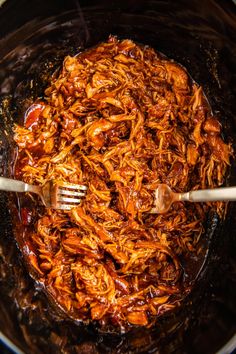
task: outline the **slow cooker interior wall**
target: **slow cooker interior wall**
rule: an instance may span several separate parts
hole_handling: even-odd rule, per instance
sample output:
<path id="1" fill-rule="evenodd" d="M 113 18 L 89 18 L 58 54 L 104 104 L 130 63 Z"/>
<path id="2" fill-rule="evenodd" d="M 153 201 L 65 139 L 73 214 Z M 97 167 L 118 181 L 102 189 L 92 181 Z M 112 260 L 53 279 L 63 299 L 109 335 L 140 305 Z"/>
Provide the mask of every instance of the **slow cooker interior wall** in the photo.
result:
<path id="1" fill-rule="evenodd" d="M 1 90 L 5 94 L 15 93 L 15 98 L 21 95 L 24 88 L 18 84 L 22 79 L 22 72 L 31 75 L 36 65 L 42 64 L 42 59 L 50 55 L 50 47 L 55 46 L 62 48 L 58 58 L 58 63 L 67 49 L 68 40 L 71 48 L 76 44 L 87 47 L 107 38 L 110 33 L 135 40 L 150 45 L 186 66 L 195 80 L 203 85 L 214 111 L 221 117 L 226 137 L 231 136 L 235 145 L 236 129 L 235 125 L 236 71 L 235 24 L 236 14 L 235 9 L 229 4 L 222 10 L 221 5 L 225 2 L 207 1 L 200 5 L 198 1 L 178 1 L 170 5 L 170 1 L 145 1 L 99 2 L 93 1 L 83 15 L 77 13 L 79 21 L 73 21 L 66 27 L 55 26 L 55 31 L 50 27 L 45 27 L 47 23 L 56 21 L 55 17 L 47 21 L 47 17 L 55 15 L 72 8 L 78 9 L 78 2 L 61 2 L 50 1 L 46 4 L 35 0 L 27 12 L 22 10 L 27 1 L 7 1 L 0 14 L 4 20 L 0 25 L 0 29 L 3 37 L 0 50 L 1 58 L 20 44 L 22 52 L 15 51 L 4 61 L 0 65 Z M 235 308 L 233 302 L 236 292 L 235 267 L 235 208 L 232 208 L 225 224 L 215 235 L 209 262 L 213 265 L 204 280 L 205 293 L 195 291 L 201 295 L 195 305 L 192 316 L 173 333 L 171 343 L 162 338 L 166 328 L 162 326 L 154 334 L 140 331 L 126 338 L 116 338 L 111 341 L 102 336 L 95 336 L 97 342 L 93 341 L 94 336 L 87 332 L 74 331 L 81 337 L 71 341 L 71 353 L 76 345 L 81 350 L 87 345 L 88 350 L 103 352 L 119 343 L 123 353 L 130 347 L 134 352 L 138 347 L 132 343 L 141 343 L 142 352 L 156 348 L 165 351 L 183 350 L 190 353 L 213 353 L 235 332 Z M 22 272 L 22 278 L 26 283 L 26 289 L 33 285 L 24 274 L 24 269 L 19 258 L 19 254 L 11 237 L 11 225 L 8 212 L 4 207 L 7 197 L 3 195 L 0 200 L 2 213 L 0 228 L 2 236 L 1 243 L 3 254 L 1 261 L 1 274 L 6 273 L 6 279 L 2 275 L 0 285 L 3 290 L 0 327 L 3 332 L 20 346 L 27 348 L 22 339 L 22 328 L 27 325 L 27 316 L 22 319 L 19 311 L 16 319 L 16 313 L 11 311 L 6 303 L 7 297 L 6 293 L 12 291 L 17 270 Z M 33 334 L 35 341 L 40 336 L 48 340 L 50 327 L 41 325 L 40 329 Z M 38 34 L 37 50 L 40 56 L 35 56 L 33 51 L 34 39 L 30 34 L 43 25 L 45 29 Z M 6 162 L 6 147 L 10 144 L 2 132 L 2 159 Z M 16 7 L 19 14 L 12 22 L 6 21 Z M 86 32 L 77 26 L 83 19 L 88 27 Z M 25 25 L 13 35 L 4 37 L 9 32 L 19 27 Z M 230 184 L 235 184 L 235 173 L 231 173 Z M 45 48 L 40 52 L 43 43 L 47 43 L 47 52 Z M 36 310 L 35 318 L 44 315 Z M 88 2 L 81 1 L 80 6 L 88 6 Z M 71 332 L 69 330 L 54 332 L 61 334 Z M 4 128 L 9 128 L 7 124 L 2 121 Z M 6 264 L 13 264 L 6 271 Z M 29 25 L 23 24 L 31 20 Z M 71 30 L 75 34 L 71 38 Z M 44 348 L 43 340 L 40 345 Z M 23 38 L 27 38 L 24 45 Z M 214 340 L 209 340 L 210 335 Z M 10 172 L 5 170 L 5 174 Z"/>

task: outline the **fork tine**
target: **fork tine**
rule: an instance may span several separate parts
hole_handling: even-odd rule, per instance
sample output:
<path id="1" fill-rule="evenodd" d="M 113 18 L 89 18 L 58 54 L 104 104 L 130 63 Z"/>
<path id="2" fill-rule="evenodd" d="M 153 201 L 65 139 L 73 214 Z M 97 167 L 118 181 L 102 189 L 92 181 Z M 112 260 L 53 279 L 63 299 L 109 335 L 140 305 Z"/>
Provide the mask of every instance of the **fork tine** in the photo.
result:
<path id="1" fill-rule="evenodd" d="M 65 202 L 74 203 L 78 203 L 76 204 L 80 203 L 81 199 L 75 198 L 71 198 L 60 196 L 59 195 L 57 200 L 60 202 Z"/>
<path id="2" fill-rule="evenodd" d="M 77 205 L 70 204 L 72 205 L 66 204 L 59 204 L 57 207 L 57 209 L 64 210 L 70 210 Z"/>
<path id="3" fill-rule="evenodd" d="M 59 190 L 58 191 L 60 195 L 76 196 L 85 196 L 85 193 L 83 192 L 79 192 L 71 190 L 67 190 L 59 188 Z"/>
<path id="4" fill-rule="evenodd" d="M 57 183 L 59 187 L 62 187 L 70 189 L 85 190 L 87 190 L 87 186 L 78 184 L 74 184 L 67 182 L 59 182 Z"/>

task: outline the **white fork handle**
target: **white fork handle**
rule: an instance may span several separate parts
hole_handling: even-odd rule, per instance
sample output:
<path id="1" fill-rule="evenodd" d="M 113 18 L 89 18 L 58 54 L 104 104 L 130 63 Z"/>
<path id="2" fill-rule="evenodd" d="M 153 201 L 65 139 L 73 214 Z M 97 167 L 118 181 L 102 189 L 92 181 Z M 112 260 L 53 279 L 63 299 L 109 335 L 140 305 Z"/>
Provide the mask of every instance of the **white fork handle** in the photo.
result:
<path id="1" fill-rule="evenodd" d="M 180 200 L 194 202 L 198 202 L 219 201 L 236 201 L 236 187 L 224 187 L 222 188 L 208 189 L 192 191 L 185 193 L 181 193 L 180 196 Z"/>
<path id="2" fill-rule="evenodd" d="M 31 191 L 33 192 L 35 191 L 31 188 L 35 186 L 32 186 L 30 185 L 21 181 L 16 180 L 8 178 L 2 177 L 0 177 L 0 190 L 3 190 L 13 192 L 27 192 Z"/>

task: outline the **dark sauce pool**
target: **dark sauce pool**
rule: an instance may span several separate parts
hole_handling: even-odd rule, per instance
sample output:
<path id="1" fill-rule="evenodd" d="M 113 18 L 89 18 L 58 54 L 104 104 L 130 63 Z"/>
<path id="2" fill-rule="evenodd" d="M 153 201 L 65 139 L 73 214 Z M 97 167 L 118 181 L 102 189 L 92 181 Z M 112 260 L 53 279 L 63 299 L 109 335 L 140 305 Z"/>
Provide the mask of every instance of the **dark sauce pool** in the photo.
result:
<path id="1" fill-rule="evenodd" d="M 65 55 L 73 54 L 107 39 L 109 34 L 114 34 L 122 38 L 130 38 L 137 42 L 147 44 L 185 66 L 192 77 L 203 87 L 215 114 L 219 115 L 226 139 L 231 138 L 235 148 L 236 137 L 235 114 L 236 84 L 236 11 L 232 4 L 225 5 L 224 1 L 207 1 L 200 5 L 198 1 L 179 1 L 172 4 L 168 1 L 114 1 L 110 3 L 91 1 L 90 7 L 84 8 L 84 2 L 80 4 L 83 10 L 82 14 L 77 3 L 72 1 L 66 3 L 53 1 L 48 5 L 36 0 L 29 6 L 26 1 L 16 2 L 10 1 L 0 10 L 2 35 L 22 24 L 15 32 L 2 39 L 0 49 L 1 59 L 0 63 L 1 127 L 0 135 L 1 175 L 11 176 L 14 168 L 15 152 L 12 136 L 12 122 L 23 122 L 23 113 L 37 97 L 41 96 L 50 79 L 51 74 L 60 66 Z M 15 225 L 15 234 L 19 244 L 22 234 L 26 237 L 29 218 L 33 218 L 28 200 L 22 198 L 20 214 L 18 201 L 14 195 L 8 200 L 6 194 L 1 193 L 0 198 L 1 215 L 0 224 L 1 235 L 0 240 L 0 328 L 3 334 L 9 338 L 26 353 L 199 353 L 215 353 L 236 331 L 235 311 L 236 285 L 236 228 L 235 207 L 230 206 L 225 223 L 221 223 L 211 214 L 207 223 L 203 256 L 189 265 L 189 283 L 197 277 L 197 282 L 182 306 L 174 312 L 166 314 L 153 329 L 136 329 L 125 335 L 100 333 L 95 326 L 83 326 L 72 323 L 52 309 L 39 284 L 35 284 L 28 275 L 12 233 L 12 225 Z M 9 14 L 17 12 L 17 6 L 20 14 L 18 22 L 9 23 Z M 232 186 L 236 181 L 234 164 L 228 183 Z M 29 10 L 29 16 L 22 12 L 25 5 Z M 10 201 L 10 206 L 11 214 L 6 206 Z M 194 275 L 193 268 L 198 270 Z"/>

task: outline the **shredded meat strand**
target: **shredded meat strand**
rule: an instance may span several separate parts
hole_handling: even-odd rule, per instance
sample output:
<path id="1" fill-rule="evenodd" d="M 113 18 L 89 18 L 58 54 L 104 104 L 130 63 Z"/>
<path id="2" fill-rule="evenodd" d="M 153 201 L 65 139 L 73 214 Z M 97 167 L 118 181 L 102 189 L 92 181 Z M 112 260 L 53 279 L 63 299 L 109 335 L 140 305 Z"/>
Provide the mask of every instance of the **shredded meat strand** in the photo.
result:
<path id="1" fill-rule="evenodd" d="M 123 330 L 130 326 L 152 326 L 157 317 L 179 305 L 187 292 L 182 276 L 183 268 L 180 261 L 181 257 L 187 258 L 196 253 L 204 228 L 204 221 L 209 210 L 213 208 L 220 214 L 224 213 L 223 203 L 201 204 L 175 203 L 166 215 L 147 214 L 153 205 L 154 192 L 160 183 L 165 183 L 178 192 L 220 186 L 223 182 L 232 150 L 221 138 L 221 125 L 213 114 L 200 86 L 193 82 L 183 67 L 146 46 L 140 46 L 129 40 L 118 40 L 111 36 L 108 41 L 73 57 L 66 57 L 60 73 L 52 79 L 51 86 L 46 89 L 44 99 L 36 102 L 26 112 L 24 126 L 15 125 L 15 138 L 19 151 L 16 174 L 26 182 L 42 185 L 52 179 L 88 185 L 88 192 L 81 205 L 68 212 L 45 209 L 38 213 L 27 241 L 29 263 L 34 270 L 34 277 L 43 284 L 57 305 L 74 320 L 87 322 L 93 320 L 99 321 L 100 325 L 114 325 Z"/>

